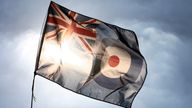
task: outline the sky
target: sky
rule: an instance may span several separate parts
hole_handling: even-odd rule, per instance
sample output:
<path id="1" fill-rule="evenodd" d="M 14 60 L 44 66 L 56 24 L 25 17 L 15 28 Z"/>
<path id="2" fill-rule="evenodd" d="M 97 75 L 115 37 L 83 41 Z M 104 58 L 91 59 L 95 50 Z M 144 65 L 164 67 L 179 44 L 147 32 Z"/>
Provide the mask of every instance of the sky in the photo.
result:
<path id="1" fill-rule="evenodd" d="M 133 102 L 132 108 L 191 108 L 192 92 L 192 58 L 190 57 L 192 53 L 192 20 L 192 13 L 191 0 L 121 0 L 56 0 L 54 1 L 68 8 L 85 15 L 128 29 L 135 31 L 138 37 L 141 52 L 146 59 L 148 66 L 148 75 L 143 87 Z M 36 55 L 42 27 L 50 1 L 48 0 L 1 0 L 0 7 L 0 108 L 30 108 L 31 88 Z M 35 85 L 35 92 L 36 101 L 34 104 L 34 108 L 96 108 L 119 108 L 121 107 L 88 98 L 84 96 L 78 95 L 63 88 L 54 83 L 47 80 L 37 75 Z"/>

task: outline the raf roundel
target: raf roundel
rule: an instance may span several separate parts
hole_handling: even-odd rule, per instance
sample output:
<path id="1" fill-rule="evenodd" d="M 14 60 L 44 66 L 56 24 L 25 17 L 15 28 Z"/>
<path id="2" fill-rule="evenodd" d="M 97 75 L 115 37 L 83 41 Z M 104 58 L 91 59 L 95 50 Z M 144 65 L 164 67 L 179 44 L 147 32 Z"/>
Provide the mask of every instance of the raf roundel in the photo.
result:
<path id="1" fill-rule="evenodd" d="M 107 46 L 104 54 L 104 58 L 103 56 L 102 61 L 101 66 L 102 64 L 101 72 L 105 77 L 110 78 L 118 78 L 122 75 L 126 74 L 128 71 L 131 65 L 131 57 L 129 53 L 125 50 L 121 48 L 109 46 L 108 48 Z"/>
<path id="2" fill-rule="evenodd" d="M 131 66 L 131 56 L 125 49 L 113 46 L 110 46 L 106 47 L 103 58 L 100 60 L 102 61 L 101 66 L 100 75 L 99 75 L 95 78 L 95 82 L 101 86 L 108 89 L 114 90 L 122 86 L 122 81 L 121 83 L 120 77 L 123 76 L 128 73 L 129 70 Z"/>

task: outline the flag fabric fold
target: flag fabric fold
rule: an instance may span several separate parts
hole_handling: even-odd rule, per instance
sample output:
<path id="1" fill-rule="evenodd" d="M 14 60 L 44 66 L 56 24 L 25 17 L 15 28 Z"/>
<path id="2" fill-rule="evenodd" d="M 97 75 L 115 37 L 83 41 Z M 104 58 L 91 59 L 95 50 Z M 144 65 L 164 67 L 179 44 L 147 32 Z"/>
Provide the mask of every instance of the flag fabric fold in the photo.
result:
<path id="1" fill-rule="evenodd" d="M 147 73 L 146 69 L 147 69 L 146 63 L 144 58 L 140 52 L 138 43 L 136 35 L 133 31 L 124 29 L 114 25 L 109 24 L 94 18 L 88 17 L 68 9 L 53 2 L 51 2 L 48 11 L 47 18 L 45 23 L 44 30 L 41 41 L 39 51 L 39 55 L 37 58 L 36 65 L 35 74 L 41 76 L 54 82 L 65 88 L 77 93 L 99 100 L 120 106 L 130 108 L 135 97 L 141 88 L 144 82 Z"/>

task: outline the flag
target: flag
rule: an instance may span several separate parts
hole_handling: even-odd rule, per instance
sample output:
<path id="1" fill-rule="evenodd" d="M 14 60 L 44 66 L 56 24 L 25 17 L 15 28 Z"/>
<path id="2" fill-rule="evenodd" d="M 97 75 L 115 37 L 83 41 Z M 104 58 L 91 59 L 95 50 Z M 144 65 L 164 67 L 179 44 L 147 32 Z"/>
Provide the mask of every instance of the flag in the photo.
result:
<path id="1" fill-rule="evenodd" d="M 124 29 L 114 25 L 106 23 L 97 19 L 86 16 L 73 11 L 59 5 L 53 2 L 51 2 L 49 7 L 46 21 L 44 27 L 42 38 L 40 44 L 37 58 L 36 63 L 35 74 L 43 77 L 58 84 L 63 87 L 76 93 L 81 94 L 88 97 L 123 107 L 130 108 L 135 97 L 141 88 L 144 82 L 147 73 L 146 68 L 146 63 L 144 58 L 140 52 L 138 43 L 136 35 L 133 31 Z"/>

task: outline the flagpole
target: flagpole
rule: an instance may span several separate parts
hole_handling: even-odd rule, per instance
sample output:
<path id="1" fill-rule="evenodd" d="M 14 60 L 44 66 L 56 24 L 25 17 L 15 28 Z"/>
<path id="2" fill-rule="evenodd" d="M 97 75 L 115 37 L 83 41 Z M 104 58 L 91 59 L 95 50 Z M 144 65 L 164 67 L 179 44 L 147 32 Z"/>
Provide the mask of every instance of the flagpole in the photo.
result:
<path id="1" fill-rule="evenodd" d="M 31 108 L 33 108 L 33 101 L 35 101 L 34 90 L 35 79 L 35 75 L 36 75 L 34 71 L 33 81 L 32 84 L 32 88 L 31 101 Z"/>
<path id="2" fill-rule="evenodd" d="M 40 39 L 39 47 L 37 53 L 36 61 L 35 66 L 33 79 L 32 83 L 32 87 L 31 102 L 31 108 L 33 108 L 33 103 L 36 99 L 34 95 L 34 90 L 35 80 L 35 76 L 37 75 L 36 72 L 37 68 L 38 70 L 38 65 L 39 61 L 42 48 L 44 37 L 43 33 L 44 35 L 45 33 L 45 28 L 44 28 L 48 18 L 48 13 L 50 6 L 52 2 L 51 0 L 51 3 L 49 5 L 46 16 L 44 19 L 44 23 L 43 21 L 44 25 L 43 23 L 42 28 L 43 28 L 41 32 L 42 37 Z"/>

